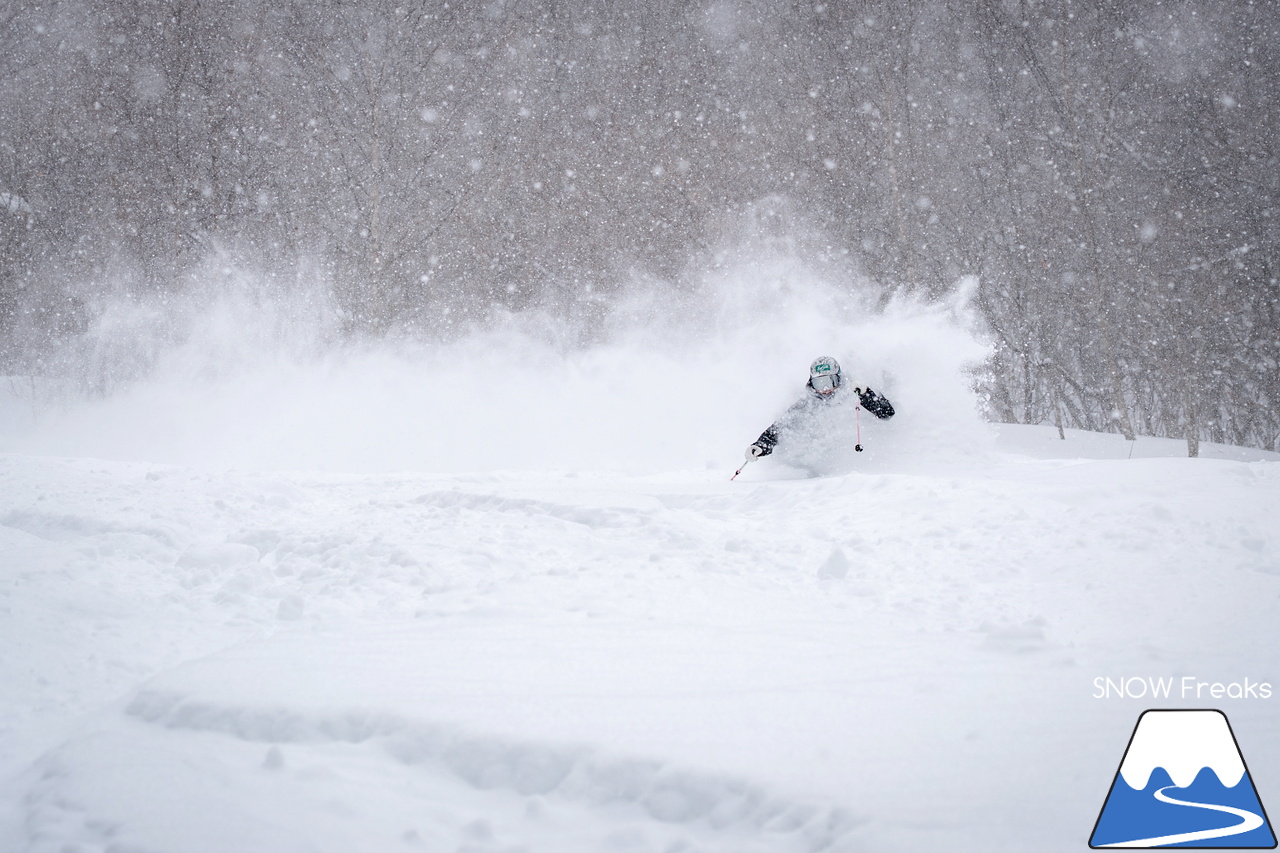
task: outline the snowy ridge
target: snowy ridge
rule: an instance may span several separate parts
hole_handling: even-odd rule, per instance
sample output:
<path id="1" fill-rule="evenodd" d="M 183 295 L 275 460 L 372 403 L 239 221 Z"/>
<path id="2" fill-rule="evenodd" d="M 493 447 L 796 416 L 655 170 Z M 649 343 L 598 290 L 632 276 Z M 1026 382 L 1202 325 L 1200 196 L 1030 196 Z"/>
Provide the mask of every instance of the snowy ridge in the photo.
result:
<path id="1" fill-rule="evenodd" d="M 246 741 L 280 745 L 337 743 L 362 744 L 372 741 L 398 762 L 449 774 L 480 790 L 507 790 L 525 797 L 553 797 L 583 803 L 594 808 L 632 809 L 663 823 L 703 822 L 714 829 L 769 833 L 781 849 L 811 850 L 828 849 L 861 821 L 845 810 L 825 804 L 787 801 L 746 780 L 699 772 L 655 760 L 609 756 L 592 747 L 563 745 L 475 734 L 460 726 L 426 723 L 377 712 L 353 711 L 331 715 L 299 713 L 288 709 L 222 706 L 169 693 L 142 691 L 128 705 L 126 714 L 170 730 L 214 732 Z"/>
<path id="2" fill-rule="evenodd" d="M 701 840 L 698 848 L 743 851 L 854 851 L 849 835 L 863 822 L 841 806 L 783 799 L 747 780 L 701 772 L 658 761 L 606 755 L 598 749 L 479 735 L 456 726 L 423 723 L 383 713 L 305 714 L 290 710 L 218 705 L 158 691 L 142 691 L 129 704 L 125 713 L 147 727 L 110 724 L 47 755 L 35 767 L 40 779 L 26 802 L 32 851 L 61 850 L 66 839 L 77 838 L 110 846 L 118 831 L 109 824 L 87 818 L 112 800 L 83 785 L 82 773 L 98 764 L 118 765 L 120 755 L 135 758 L 113 769 L 119 784 L 138 787 L 163 802 L 163 785 L 233 785 L 240 789 L 261 788 L 268 798 L 265 807 L 208 798 L 204 820 L 240 825 L 253 849 L 269 849 L 282 840 L 271 810 L 290 802 L 326 797 L 338 811 L 314 816 L 321 829 L 292 828 L 293 836 L 311 837 L 327 849 L 385 850 L 389 844 L 484 853 L 520 849 L 502 841 L 512 837 L 536 843 L 539 849 L 628 849 L 620 844 L 665 839 L 667 849 L 682 849 L 682 838 L 693 832 Z M 368 784 L 384 787 L 381 800 L 405 798 L 412 813 L 388 835 L 386 827 L 365 829 L 359 838 L 344 838 L 346 818 L 368 808 Z M 171 836 L 160 830 L 150 838 L 186 849 L 219 850 L 217 842 L 204 846 L 185 834 Z M 345 773 L 333 774 L 333 765 L 363 768 L 359 786 Z M 195 736 L 207 744 L 198 754 L 185 747 Z M 434 798 L 454 805 L 431 806 Z"/>
<path id="3" fill-rule="evenodd" d="M 1225 787 L 1235 787 L 1244 775 L 1246 769 L 1224 715 L 1219 710 L 1150 712 L 1142 716 L 1120 770 L 1126 784 L 1137 790 L 1144 790 L 1155 767 L 1164 767 L 1176 787 L 1189 787 L 1203 768 L 1210 768 Z"/>

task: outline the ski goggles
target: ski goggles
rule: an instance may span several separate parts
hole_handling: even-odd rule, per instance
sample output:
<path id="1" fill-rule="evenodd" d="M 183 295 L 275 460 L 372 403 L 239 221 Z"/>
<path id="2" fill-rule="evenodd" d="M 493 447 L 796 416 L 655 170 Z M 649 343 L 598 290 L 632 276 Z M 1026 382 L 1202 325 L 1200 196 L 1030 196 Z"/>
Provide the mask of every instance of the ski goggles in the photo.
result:
<path id="1" fill-rule="evenodd" d="M 811 377 L 810 383 L 814 390 L 821 394 L 828 394 L 835 390 L 838 384 L 836 374 L 825 373 Z"/>

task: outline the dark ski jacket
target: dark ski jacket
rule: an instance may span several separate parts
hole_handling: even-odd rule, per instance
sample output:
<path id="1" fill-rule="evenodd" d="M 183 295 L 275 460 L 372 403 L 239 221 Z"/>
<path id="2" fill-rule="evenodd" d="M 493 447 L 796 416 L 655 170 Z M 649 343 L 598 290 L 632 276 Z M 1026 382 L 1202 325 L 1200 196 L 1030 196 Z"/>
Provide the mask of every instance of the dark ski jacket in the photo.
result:
<path id="1" fill-rule="evenodd" d="M 779 430 L 793 425 L 811 415 L 821 406 L 841 398 L 843 388 L 837 388 L 836 392 L 828 396 L 819 395 L 807 382 L 806 387 L 808 394 L 789 407 L 783 415 L 766 429 L 754 443 L 763 449 L 761 457 L 772 453 L 779 441 Z M 859 396 L 862 407 L 879 419 L 886 420 L 894 415 L 895 411 L 889 400 L 882 395 L 869 388 L 864 388 Z"/>

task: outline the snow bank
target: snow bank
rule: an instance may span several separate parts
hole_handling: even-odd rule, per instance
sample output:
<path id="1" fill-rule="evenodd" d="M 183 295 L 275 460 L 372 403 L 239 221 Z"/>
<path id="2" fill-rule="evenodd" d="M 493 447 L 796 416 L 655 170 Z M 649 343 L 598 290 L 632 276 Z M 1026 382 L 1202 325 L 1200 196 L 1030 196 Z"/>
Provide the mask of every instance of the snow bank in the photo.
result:
<path id="1" fill-rule="evenodd" d="M 839 358 L 849 375 L 887 393 L 901 413 L 891 424 L 864 423 L 865 467 L 904 465 L 967 454 L 987 442 L 965 371 L 986 356 L 984 347 L 963 315 L 964 288 L 953 304 L 927 305 L 898 300 L 881 309 L 867 284 L 824 281 L 792 261 L 746 263 L 708 277 L 695 290 L 645 286 L 642 294 L 614 302 L 594 342 L 578 344 L 581 332 L 536 311 L 504 318 L 446 345 L 390 344 L 376 348 L 336 347 L 322 307 L 301 299 L 267 299 L 243 281 L 214 300 L 147 311 L 107 311 L 81 357 L 117 380 L 95 399 L 61 397 L 50 404 L 29 381 L 9 382 L 0 414 L 0 450 L 245 468 L 372 471 L 591 470 L 650 472 L 705 467 L 732 471 L 746 445 L 801 393 L 810 360 L 823 353 Z M 120 378 L 108 368 L 131 359 L 135 375 Z"/>

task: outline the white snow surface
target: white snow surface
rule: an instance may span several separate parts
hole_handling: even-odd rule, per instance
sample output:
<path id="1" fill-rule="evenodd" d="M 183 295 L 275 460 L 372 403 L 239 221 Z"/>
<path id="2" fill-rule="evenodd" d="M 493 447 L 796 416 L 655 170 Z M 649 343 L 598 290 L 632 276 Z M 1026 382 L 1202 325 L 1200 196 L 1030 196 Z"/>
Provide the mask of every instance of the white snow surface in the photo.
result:
<path id="1" fill-rule="evenodd" d="M 649 329 L 580 350 L 537 344 L 528 329 L 431 352 L 370 352 L 341 359 L 231 358 L 223 337 L 191 335 L 148 379 L 97 401 L 42 407 L 15 382 L 0 417 L 0 851 L 152 853 L 362 851 L 1043 851 L 1083 849 L 1144 701 L 1094 698 L 1094 678 L 1194 676 L 1201 680 L 1280 682 L 1275 651 L 1280 635 L 1280 456 L 1206 444 L 1197 460 L 1178 442 L 982 424 L 963 374 L 984 347 L 964 326 L 962 306 L 891 307 L 872 322 L 853 311 L 774 312 L 775 336 L 734 317 L 729 295 L 697 335 Z M 744 448 L 791 400 L 816 354 L 828 354 L 883 388 L 901 413 L 889 423 L 862 423 L 866 450 L 809 479 L 765 459 L 729 483 Z M 1273 698 L 1225 704 L 1261 795 L 1280 790 L 1280 735 Z"/>
<path id="2" fill-rule="evenodd" d="M 1235 787 L 1245 775 L 1245 767 L 1226 718 L 1221 712 L 1211 710 L 1199 711 L 1154 711 L 1143 714 L 1119 771 L 1128 785 L 1136 790 L 1144 790 L 1151 774 L 1157 767 L 1164 767 L 1176 787 L 1184 788 L 1191 785 L 1200 771 L 1205 768 L 1212 769 L 1224 786 Z"/>

